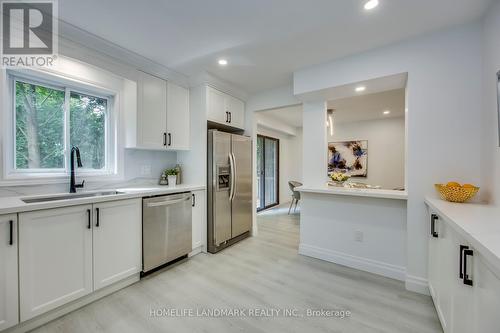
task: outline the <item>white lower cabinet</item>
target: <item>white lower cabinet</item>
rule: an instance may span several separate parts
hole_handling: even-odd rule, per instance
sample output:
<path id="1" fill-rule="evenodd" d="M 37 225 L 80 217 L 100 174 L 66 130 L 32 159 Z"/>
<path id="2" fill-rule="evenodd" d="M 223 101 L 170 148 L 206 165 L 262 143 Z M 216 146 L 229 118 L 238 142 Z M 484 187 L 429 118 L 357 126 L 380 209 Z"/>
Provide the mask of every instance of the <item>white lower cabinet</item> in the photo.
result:
<path id="1" fill-rule="evenodd" d="M 475 249 L 446 222 L 437 215 L 430 213 L 428 274 L 429 288 L 444 332 L 456 333 L 467 332 L 496 333 L 500 332 L 500 317 L 497 312 L 500 307 L 500 277 L 492 271 L 480 253 Z"/>
<path id="2" fill-rule="evenodd" d="M 204 189 L 199 191 L 193 191 L 192 216 L 192 249 L 194 250 L 204 246 L 206 243 L 206 217 L 205 210 L 206 202 L 205 193 Z"/>
<path id="3" fill-rule="evenodd" d="M 141 269 L 142 253 L 142 199 L 130 199 L 94 204 L 76 206 L 23 213 L 19 213 L 19 282 L 20 320 L 24 321 L 39 315 L 138 273 Z"/>
<path id="4" fill-rule="evenodd" d="M 90 223 L 91 205 L 70 207 L 23 213 L 19 213 L 19 249 L 20 315 L 21 321 L 27 320 L 71 301 L 75 300 L 92 292 L 92 232 Z"/>
<path id="5" fill-rule="evenodd" d="M 18 323 L 18 252 L 17 229 L 17 215 L 2 215 L 0 218 L 0 331 L 15 325 Z"/>
<path id="6" fill-rule="evenodd" d="M 142 254 L 142 199 L 133 199 L 129 200 L 107 202 L 94 205 L 93 247 L 94 287 L 94 291 L 107 286 L 141 271 Z"/>

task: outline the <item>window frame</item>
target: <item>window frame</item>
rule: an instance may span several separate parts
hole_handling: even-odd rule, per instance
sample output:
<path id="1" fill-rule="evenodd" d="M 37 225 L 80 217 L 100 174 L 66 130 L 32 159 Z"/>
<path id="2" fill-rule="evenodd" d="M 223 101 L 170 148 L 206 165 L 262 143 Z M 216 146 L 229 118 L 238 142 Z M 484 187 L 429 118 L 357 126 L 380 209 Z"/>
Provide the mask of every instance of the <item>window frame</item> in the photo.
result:
<path id="1" fill-rule="evenodd" d="M 78 175 L 87 178 L 105 180 L 118 177 L 118 161 L 117 122 L 118 118 L 115 112 L 115 104 L 117 100 L 117 93 L 105 88 L 89 83 L 66 78 L 59 75 L 31 70 L 6 70 L 6 81 L 8 89 L 7 97 L 4 131 L 4 172 L 3 179 L 8 182 L 15 181 L 21 182 L 26 181 L 60 182 L 70 176 L 70 153 L 71 148 L 70 135 L 70 111 L 69 103 L 71 92 L 84 95 L 105 99 L 107 104 L 105 123 L 105 168 L 100 170 L 82 168 L 78 169 Z M 18 169 L 16 165 L 16 120 L 15 101 L 16 85 L 17 81 L 46 87 L 63 91 L 65 100 L 63 108 L 64 116 L 64 167 L 53 169 Z"/>

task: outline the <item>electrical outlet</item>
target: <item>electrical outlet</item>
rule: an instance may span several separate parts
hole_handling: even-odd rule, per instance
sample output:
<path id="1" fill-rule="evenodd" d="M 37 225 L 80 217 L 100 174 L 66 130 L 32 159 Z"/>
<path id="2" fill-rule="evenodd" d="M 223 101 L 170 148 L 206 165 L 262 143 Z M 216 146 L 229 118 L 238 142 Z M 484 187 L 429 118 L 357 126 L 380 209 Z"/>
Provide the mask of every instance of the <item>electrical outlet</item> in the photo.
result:
<path id="1" fill-rule="evenodd" d="M 364 235 L 362 231 L 356 230 L 354 236 L 354 240 L 357 242 L 363 242 Z"/>
<path id="2" fill-rule="evenodd" d="M 151 176 L 152 171 L 151 170 L 151 165 L 142 165 L 141 168 L 141 176 Z"/>

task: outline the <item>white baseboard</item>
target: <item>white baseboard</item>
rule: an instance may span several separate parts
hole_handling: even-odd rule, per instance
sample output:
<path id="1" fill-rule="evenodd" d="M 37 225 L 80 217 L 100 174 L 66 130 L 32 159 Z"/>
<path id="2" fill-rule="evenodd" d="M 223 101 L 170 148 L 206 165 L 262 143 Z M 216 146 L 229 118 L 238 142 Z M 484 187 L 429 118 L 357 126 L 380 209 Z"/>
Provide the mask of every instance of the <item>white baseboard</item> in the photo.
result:
<path id="1" fill-rule="evenodd" d="M 202 247 L 200 244 L 200 246 L 193 249 L 188 255 L 188 257 L 191 257 L 196 255 L 202 252 Z"/>
<path id="2" fill-rule="evenodd" d="M 405 284 L 405 286 L 407 290 L 426 295 L 431 295 L 430 291 L 429 290 L 428 283 L 427 279 L 415 276 L 410 275 L 406 275 Z"/>
<path id="3" fill-rule="evenodd" d="M 135 283 L 140 280 L 140 275 L 137 273 L 125 279 L 98 290 L 88 295 L 43 314 L 21 323 L 2 332 L 3 333 L 22 333 L 30 331 L 36 328 L 75 310 L 93 302 L 101 298 Z"/>
<path id="4" fill-rule="evenodd" d="M 299 244 L 299 254 L 331 262 L 345 266 L 368 272 L 403 281 L 406 279 L 406 267 L 394 265 L 366 258 L 355 256 L 340 252 L 304 244 Z"/>

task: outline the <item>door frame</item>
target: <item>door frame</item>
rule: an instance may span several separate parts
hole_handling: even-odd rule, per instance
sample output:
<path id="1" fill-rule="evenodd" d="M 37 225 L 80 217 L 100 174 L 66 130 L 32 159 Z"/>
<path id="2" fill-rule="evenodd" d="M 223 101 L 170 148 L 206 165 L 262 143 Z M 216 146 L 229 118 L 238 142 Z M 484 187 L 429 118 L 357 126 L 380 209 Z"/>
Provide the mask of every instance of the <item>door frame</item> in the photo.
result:
<path id="1" fill-rule="evenodd" d="M 259 134 L 257 134 L 257 146 L 259 137 L 263 138 L 263 151 L 261 163 L 262 163 L 261 169 L 264 175 L 263 187 L 261 185 L 261 193 L 258 194 L 262 204 L 262 199 L 265 206 L 257 208 L 257 212 L 259 212 L 269 208 L 274 207 L 280 204 L 279 196 L 280 194 L 280 139 L 273 137 L 268 136 Z M 277 169 L 276 196 L 276 202 L 272 204 L 266 206 L 265 203 L 265 148 L 265 144 L 266 138 L 277 142 L 276 156 L 277 166 L 276 171 Z"/>

